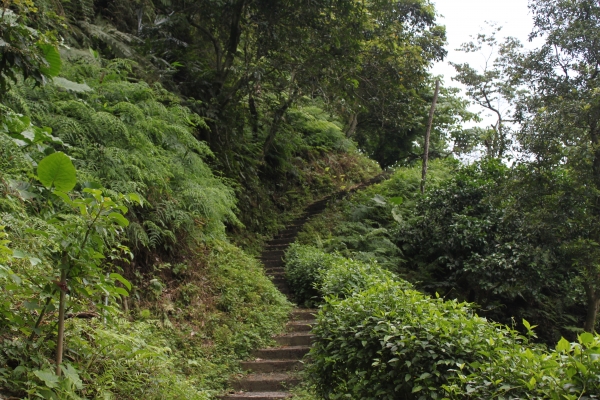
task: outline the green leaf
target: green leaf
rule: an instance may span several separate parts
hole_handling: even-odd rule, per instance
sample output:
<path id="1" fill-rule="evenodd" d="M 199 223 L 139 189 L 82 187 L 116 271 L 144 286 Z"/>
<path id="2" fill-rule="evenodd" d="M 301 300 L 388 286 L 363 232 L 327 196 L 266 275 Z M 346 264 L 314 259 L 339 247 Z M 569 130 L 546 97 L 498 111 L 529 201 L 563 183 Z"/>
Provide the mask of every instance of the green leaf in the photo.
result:
<path id="1" fill-rule="evenodd" d="M 115 293 L 128 297 L 129 295 L 129 293 L 124 289 L 119 287 L 115 287 L 113 290 Z"/>
<path id="2" fill-rule="evenodd" d="M 81 389 L 83 388 L 83 384 L 80 378 L 77 370 L 69 364 L 65 364 L 61 365 L 61 367 L 62 372 L 63 370 L 64 375 L 77 389 Z"/>
<path id="3" fill-rule="evenodd" d="M 22 258 L 27 258 L 27 256 L 23 251 L 14 249 L 16 250 L 13 250 L 12 257 L 21 259 Z"/>
<path id="4" fill-rule="evenodd" d="M 47 44 L 39 45 L 44 55 L 45 60 L 47 61 L 48 65 L 41 68 L 40 69 L 43 74 L 52 77 L 56 77 L 60 73 L 62 65 L 62 61 L 58 50 L 55 46 Z"/>
<path id="5" fill-rule="evenodd" d="M 389 202 L 395 205 L 401 205 L 403 202 L 403 198 L 401 197 L 391 197 L 387 199 Z"/>
<path id="6" fill-rule="evenodd" d="M 138 194 L 134 193 L 129 193 L 126 197 L 129 201 L 136 202 L 141 206 L 143 205 L 142 199 L 141 198 Z"/>
<path id="7" fill-rule="evenodd" d="M 386 205 L 387 203 L 386 199 L 382 196 L 378 194 L 376 194 L 372 199 L 374 202 L 380 205 Z"/>
<path id="8" fill-rule="evenodd" d="M 570 350 L 571 347 L 569 342 L 566 339 L 562 338 L 559 341 L 556 346 L 556 351 L 560 352 L 564 352 Z"/>
<path id="9" fill-rule="evenodd" d="M 56 388 L 59 381 L 59 377 L 49 370 L 39 370 L 33 372 L 37 377 L 45 383 L 47 387 L 52 388 Z"/>
<path id="10" fill-rule="evenodd" d="M 54 186 L 58 191 L 67 192 L 73 189 L 76 184 L 76 170 L 70 158 L 61 152 L 56 152 L 44 158 L 38 165 L 38 178 L 43 185 L 48 188 Z"/>
<path id="11" fill-rule="evenodd" d="M 123 227 L 127 227 L 129 224 L 129 222 L 124 216 L 119 213 L 113 212 L 111 212 L 108 216 L 115 222 L 119 225 Z"/>
<path id="12" fill-rule="evenodd" d="M 585 332 L 578 336 L 578 337 L 579 342 L 584 345 L 593 342 L 594 338 L 594 337 L 591 333 L 587 332 Z"/>
<path id="13" fill-rule="evenodd" d="M 130 291 L 132 286 L 130 282 L 121 275 L 117 273 L 111 273 L 110 276 L 110 278 L 116 280 L 120 282 Z"/>

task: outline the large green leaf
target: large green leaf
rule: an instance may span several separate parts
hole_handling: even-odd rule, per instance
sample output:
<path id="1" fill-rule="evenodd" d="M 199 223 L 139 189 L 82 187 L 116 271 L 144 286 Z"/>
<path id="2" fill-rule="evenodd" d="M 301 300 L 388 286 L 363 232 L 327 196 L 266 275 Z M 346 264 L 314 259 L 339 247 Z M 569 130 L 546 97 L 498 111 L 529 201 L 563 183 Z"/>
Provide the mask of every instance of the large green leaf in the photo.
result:
<path id="1" fill-rule="evenodd" d="M 46 384 L 46 386 L 50 388 L 54 388 L 58 386 L 59 381 L 59 377 L 49 370 L 38 370 L 33 372 L 34 376 L 35 375 Z"/>
<path id="2" fill-rule="evenodd" d="M 40 47 L 49 66 L 44 66 L 40 68 L 41 72 L 45 75 L 52 77 L 56 76 L 60 73 L 62 65 L 62 61 L 58 50 L 55 46 L 47 44 L 41 44 Z"/>
<path id="3" fill-rule="evenodd" d="M 48 188 L 54 186 L 58 191 L 67 192 L 73 189 L 76 184 L 76 171 L 74 166 L 69 157 L 61 152 L 56 152 L 44 158 L 38 165 L 38 178 L 43 185 Z"/>

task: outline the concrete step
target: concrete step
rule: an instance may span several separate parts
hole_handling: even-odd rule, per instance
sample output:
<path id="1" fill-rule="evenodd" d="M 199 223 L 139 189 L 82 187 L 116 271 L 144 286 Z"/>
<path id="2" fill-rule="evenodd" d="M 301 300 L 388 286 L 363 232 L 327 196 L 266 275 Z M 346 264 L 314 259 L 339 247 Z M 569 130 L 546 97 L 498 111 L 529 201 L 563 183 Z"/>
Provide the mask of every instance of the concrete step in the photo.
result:
<path id="1" fill-rule="evenodd" d="M 231 382 L 232 387 L 237 391 L 258 392 L 278 392 L 288 390 L 300 383 L 300 379 L 297 374 L 289 373 L 254 373 L 245 376 L 238 380 Z"/>
<path id="2" fill-rule="evenodd" d="M 316 322 L 313 320 L 297 320 L 299 321 L 294 321 L 288 322 L 287 327 L 288 331 L 293 332 L 306 332 L 312 330 L 312 325 Z"/>
<path id="3" fill-rule="evenodd" d="M 281 346 L 310 346 L 313 341 L 314 335 L 312 335 L 308 332 L 294 332 L 279 336 L 273 338 L 276 343 Z"/>
<path id="4" fill-rule="evenodd" d="M 256 358 L 272 360 L 285 360 L 294 359 L 299 360 L 303 358 L 310 350 L 310 346 L 286 346 L 284 347 L 274 347 L 261 349 L 253 351 L 252 355 Z"/>
<path id="5" fill-rule="evenodd" d="M 292 394 L 288 392 L 240 392 L 218 397 L 222 400 L 248 399 L 259 400 L 287 399 L 292 397 Z"/>
<path id="6" fill-rule="evenodd" d="M 266 250 L 268 251 L 264 251 L 261 255 L 261 258 L 269 259 L 276 258 L 281 258 L 285 255 L 285 251 L 283 250 Z"/>
<path id="7" fill-rule="evenodd" d="M 284 256 L 285 253 L 282 251 L 277 251 L 275 252 L 265 252 L 260 255 L 260 259 L 263 260 L 282 260 Z"/>
<path id="8" fill-rule="evenodd" d="M 291 319 L 296 321 L 301 320 L 314 320 L 315 316 L 318 312 L 318 309 L 306 309 L 298 308 L 293 310 L 291 315 Z"/>
<path id="9" fill-rule="evenodd" d="M 297 371 L 302 369 L 304 365 L 300 360 L 268 360 L 258 359 L 254 360 L 241 362 L 241 365 L 244 370 L 253 372 L 262 373 L 266 373 L 286 371 Z"/>
<path id="10" fill-rule="evenodd" d="M 268 242 L 266 246 L 287 246 L 293 242 L 286 238 L 280 238 L 276 237 Z"/>
<path id="11" fill-rule="evenodd" d="M 265 246 L 265 250 L 267 251 L 280 250 L 286 250 L 289 245 L 289 243 L 279 243 L 273 244 L 269 243 Z"/>
<path id="12" fill-rule="evenodd" d="M 285 268 L 283 267 L 265 267 L 264 270 L 266 275 L 282 273 L 285 274 Z"/>
<path id="13" fill-rule="evenodd" d="M 283 264 L 283 260 L 261 260 L 262 263 L 265 268 L 278 268 L 283 267 L 284 263 Z"/>
<path id="14" fill-rule="evenodd" d="M 297 230 L 289 231 L 284 230 L 279 232 L 278 233 L 275 238 L 276 239 L 287 239 L 292 242 L 294 241 L 298 231 Z"/>

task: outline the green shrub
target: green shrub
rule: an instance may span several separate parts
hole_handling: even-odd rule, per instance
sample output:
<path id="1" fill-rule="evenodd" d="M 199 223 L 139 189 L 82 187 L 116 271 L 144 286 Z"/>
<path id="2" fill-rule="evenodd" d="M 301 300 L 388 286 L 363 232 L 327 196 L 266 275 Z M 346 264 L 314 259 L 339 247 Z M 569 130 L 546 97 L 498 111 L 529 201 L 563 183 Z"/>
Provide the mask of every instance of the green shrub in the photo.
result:
<path id="1" fill-rule="evenodd" d="M 494 346 L 511 346 L 514 342 L 513 337 L 507 334 L 504 328 L 472 315 L 469 305 L 452 301 L 444 302 L 440 299 L 433 300 L 392 280 L 371 284 L 368 289 L 342 300 L 331 296 L 318 315 L 318 323 L 314 332 L 317 338 L 311 354 L 314 361 L 310 369 L 320 394 L 327 398 L 337 398 L 341 395 L 364 399 L 433 398 L 444 398 L 443 386 L 455 373 L 456 365 L 477 362 L 483 363 L 486 359 L 485 353 L 493 352 Z"/>
<path id="2" fill-rule="evenodd" d="M 297 304 L 302 304 L 309 306 L 317 304 L 322 298 L 318 290 L 315 286 L 320 280 L 319 274 L 334 262 L 336 256 L 328 254 L 312 246 L 304 246 L 294 243 L 289 248 L 285 255 L 286 263 L 285 272 L 287 281 L 293 293 L 294 298 Z"/>
<path id="3" fill-rule="evenodd" d="M 366 263 L 359 261 L 341 257 L 337 257 L 325 270 L 321 271 L 317 287 L 323 296 L 327 296 L 348 297 L 361 292 L 373 286 L 393 279 L 394 274 L 382 268 L 375 263 Z M 411 284 L 405 281 L 398 282 L 408 289 L 412 288 Z"/>
<path id="4" fill-rule="evenodd" d="M 543 345 L 532 345 L 528 339 L 512 329 L 477 316 L 470 304 L 430 297 L 412 289 L 406 281 L 394 280 L 393 275 L 374 264 L 368 265 L 339 257 L 326 270 L 320 270 L 318 286 L 325 295 L 325 302 L 317 317 L 317 324 L 313 332 L 317 338 L 310 354 L 313 363 L 308 366 L 307 375 L 319 395 L 327 399 L 350 398 L 387 400 L 396 399 L 558 399 L 595 398 L 600 391 L 600 336 L 580 334 L 578 344 L 571 344 L 562 338 L 555 351 L 548 352 Z M 524 321 L 530 336 L 535 335 L 528 323 Z"/>
<path id="5" fill-rule="evenodd" d="M 269 344 L 272 335 L 280 332 L 288 318 L 292 306 L 265 275 L 260 264 L 255 259 L 236 247 L 226 242 L 217 242 L 208 258 L 209 268 L 208 274 L 213 290 L 217 295 L 215 304 L 219 312 L 213 318 L 213 338 L 221 348 L 221 352 L 230 352 L 241 358 L 247 357 L 252 349 Z"/>

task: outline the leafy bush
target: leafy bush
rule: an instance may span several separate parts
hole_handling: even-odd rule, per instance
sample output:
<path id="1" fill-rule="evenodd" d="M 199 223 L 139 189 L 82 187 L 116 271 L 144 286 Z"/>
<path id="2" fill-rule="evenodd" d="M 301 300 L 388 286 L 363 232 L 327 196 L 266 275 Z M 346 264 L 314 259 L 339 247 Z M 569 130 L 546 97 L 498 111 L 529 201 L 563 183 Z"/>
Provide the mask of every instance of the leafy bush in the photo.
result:
<path id="1" fill-rule="evenodd" d="M 297 238 L 301 244 L 317 245 L 329 252 L 338 252 L 343 256 L 369 263 L 375 260 L 383 267 L 407 277 L 411 274 L 406 265 L 402 243 L 399 243 L 397 232 L 399 226 L 403 226 L 413 213 L 416 203 L 422 196 L 420 192 L 421 167 L 412 167 L 397 169 L 389 179 L 364 189 L 334 206 L 325 213 L 309 222 Z M 434 160 L 429 171 L 428 188 L 433 189 L 449 178 L 450 173 L 456 166 L 453 160 Z"/>
<path id="2" fill-rule="evenodd" d="M 247 355 L 252 348 L 269 343 L 271 334 L 283 328 L 290 306 L 251 257 L 223 241 L 226 222 L 235 223 L 233 190 L 212 172 L 203 159 L 212 157 L 208 148 L 193 136 L 194 128 L 203 121 L 180 104 L 180 100 L 157 86 L 124 81 L 127 69 L 116 60 L 103 69 L 98 65 L 81 63 L 71 71 L 73 79 L 84 77 L 93 89 L 76 95 L 52 85 L 37 89 L 23 83 L 8 95 L 11 106 L 29 114 L 33 108 L 36 121 L 52 125 L 53 129 L 37 127 L 29 117 L 0 106 L 0 219 L 8 234 L 9 243 L 1 229 L 0 242 L 0 388 L 25 398 L 74 398 L 87 397 L 135 399 L 207 399 L 207 390 L 221 390 L 228 375 L 236 370 L 236 360 Z M 139 269 L 156 270 L 163 264 L 158 255 L 172 254 L 175 246 L 179 249 L 201 248 L 205 253 L 194 254 L 209 265 L 206 275 L 192 283 L 204 287 L 214 295 L 203 309 L 207 315 L 201 320 L 181 321 L 170 297 L 184 271 L 196 264 L 181 256 L 166 276 L 145 277 Z M 59 370 L 51 360 L 62 342 L 60 323 L 62 308 L 66 308 L 64 359 Z M 133 300 L 125 300 L 131 284 L 116 272 L 124 267 L 136 279 Z M 144 322 L 121 322 L 121 307 L 127 313 L 130 304 Z M 125 244 L 129 242 L 136 251 L 136 264 L 127 263 L 131 255 Z M 139 309 L 149 297 L 156 303 L 152 311 Z M 130 189 L 136 193 L 124 197 L 119 191 Z M 78 322 L 77 317 L 90 318 L 88 325 Z M 48 162 L 61 168 L 48 168 Z M 122 213 L 132 220 L 130 225 Z"/>
<path id="3" fill-rule="evenodd" d="M 320 293 L 315 286 L 320 280 L 320 276 L 321 272 L 332 264 L 336 258 L 336 256 L 325 253 L 314 247 L 308 246 L 304 246 L 294 243 L 289 248 L 286 253 L 285 259 L 286 263 L 285 270 L 286 279 L 293 292 L 294 298 L 297 304 L 303 304 L 307 306 L 311 306 L 317 304 L 321 299 Z"/>
<path id="4" fill-rule="evenodd" d="M 361 292 L 381 282 L 385 282 L 394 278 L 394 274 L 384 269 L 374 262 L 367 263 L 338 256 L 325 270 L 321 271 L 319 277 L 319 281 L 316 285 L 323 296 L 334 296 L 342 298 L 348 297 Z M 406 288 L 413 288 L 409 282 L 402 281 Z"/>
<path id="5" fill-rule="evenodd" d="M 351 260 L 341 261 L 339 256 L 328 270 L 320 270 L 318 287 L 327 292 L 313 331 L 316 339 L 307 373 L 319 396 L 328 399 L 350 398 L 373 399 L 431 399 L 498 398 L 511 399 L 526 398 L 535 399 L 550 398 L 554 399 L 594 398 L 600 391 L 598 372 L 600 368 L 600 336 L 585 334 L 579 336 L 579 344 L 570 344 L 562 338 L 555 351 L 548 352 L 544 346 L 531 344 L 528 338 L 503 325 L 490 322 L 476 315 L 471 304 L 429 297 L 415 290 L 406 281 L 398 280 L 375 264 L 367 265 Z M 530 325 L 524 321 L 530 337 L 535 336 Z"/>
<path id="6" fill-rule="evenodd" d="M 248 356 L 251 349 L 270 344 L 271 336 L 282 330 L 291 309 L 291 305 L 283 294 L 279 292 L 263 271 L 262 266 L 252 257 L 246 254 L 240 249 L 225 242 L 217 242 L 208 258 L 208 277 L 211 282 L 212 291 L 217 295 L 215 299 L 216 312 L 212 317 L 211 325 L 213 329 L 213 339 L 221 346 L 219 351 L 232 353 L 241 358 Z"/>

